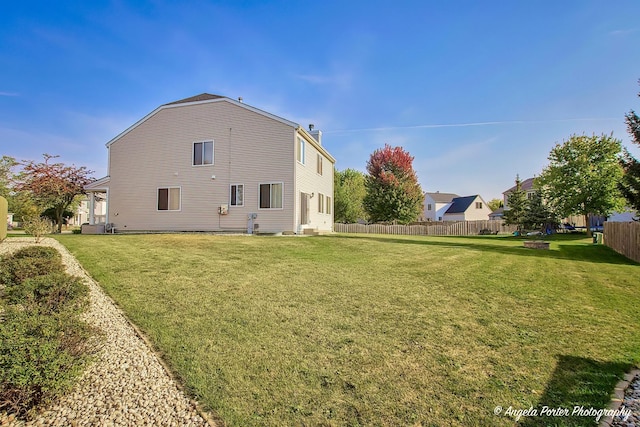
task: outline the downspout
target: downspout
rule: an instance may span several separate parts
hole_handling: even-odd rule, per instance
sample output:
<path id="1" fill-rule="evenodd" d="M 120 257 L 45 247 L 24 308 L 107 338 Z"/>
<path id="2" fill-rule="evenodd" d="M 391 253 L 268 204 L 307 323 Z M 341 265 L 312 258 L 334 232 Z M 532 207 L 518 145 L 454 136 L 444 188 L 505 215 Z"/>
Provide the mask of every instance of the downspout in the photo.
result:
<path id="1" fill-rule="evenodd" d="M 228 163 L 227 186 L 227 195 L 229 194 L 231 186 L 231 169 L 232 163 L 231 159 L 232 147 L 231 149 L 232 141 L 232 129 L 230 126 L 229 130 L 228 147 Z M 245 230 L 246 227 L 241 228 L 241 229 L 233 227 L 221 227 L 221 217 L 224 215 L 218 214 L 219 224 L 219 231 L 236 231 Z M 243 190 L 243 205 L 244 203 L 244 188 Z M 231 208 L 231 206 L 228 207 Z"/>

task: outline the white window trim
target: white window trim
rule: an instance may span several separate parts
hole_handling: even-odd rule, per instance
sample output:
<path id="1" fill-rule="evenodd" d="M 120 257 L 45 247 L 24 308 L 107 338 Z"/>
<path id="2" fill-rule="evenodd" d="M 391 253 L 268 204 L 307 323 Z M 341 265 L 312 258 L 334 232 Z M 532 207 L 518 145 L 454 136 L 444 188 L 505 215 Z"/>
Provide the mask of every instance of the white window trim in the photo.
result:
<path id="1" fill-rule="evenodd" d="M 162 187 L 157 187 L 156 192 L 156 211 L 159 212 L 180 212 L 181 210 L 182 194 L 182 190 L 181 186 L 160 186 Z M 175 210 L 168 209 L 164 210 L 162 210 L 158 208 L 159 198 L 159 191 L 160 189 L 164 189 L 171 190 L 169 189 L 174 189 L 176 188 L 180 190 L 180 192 L 179 209 Z M 168 201 L 167 200 L 169 206 L 170 204 L 169 199 Z M 170 192 L 167 193 L 170 195 Z"/>
<path id="2" fill-rule="evenodd" d="M 195 141 L 192 144 L 191 161 L 192 167 L 207 167 L 214 166 L 215 162 L 215 143 L 213 139 L 209 140 Z M 203 144 L 203 151 L 204 149 L 204 143 L 208 143 L 209 142 L 213 143 L 212 144 L 212 163 L 210 164 L 194 164 L 195 144 L 199 143 Z M 203 153 L 203 161 L 204 159 L 204 151 Z"/>
<path id="3" fill-rule="evenodd" d="M 317 152 L 316 169 L 316 174 L 320 176 L 323 176 L 324 166 L 324 157 L 322 154 L 318 153 Z M 320 166 L 320 170 L 318 173 L 318 166 Z"/>
<path id="4" fill-rule="evenodd" d="M 229 207 L 235 207 L 233 208 L 240 207 L 244 207 L 244 199 L 245 197 L 244 184 L 240 183 L 234 183 L 229 185 Z M 231 191 L 233 186 L 242 186 L 243 189 L 242 194 L 242 204 L 238 204 L 234 205 L 231 204 Z M 237 200 L 237 194 L 236 196 L 236 202 Z"/>
<path id="5" fill-rule="evenodd" d="M 258 190 L 257 194 L 258 198 L 258 210 L 268 211 L 273 210 L 284 210 L 285 203 L 284 182 L 282 181 L 273 181 L 271 182 L 262 182 L 258 183 Z M 260 187 L 261 185 L 265 185 L 267 184 L 271 185 L 276 184 L 281 184 L 282 188 L 282 207 L 278 208 L 272 208 L 274 207 L 266 208 L 261 208 L 260 205 Z"/>
<path id="6" fill-rule="evenodd" d="M 299 136 L 298 137 L 296 155 L 296 161 L 300 164 L 305 165 L 306 151 L 306 143 L 305 139 Z M 298 154 L 300 157 L 300 159 L 298 159 Z"/>

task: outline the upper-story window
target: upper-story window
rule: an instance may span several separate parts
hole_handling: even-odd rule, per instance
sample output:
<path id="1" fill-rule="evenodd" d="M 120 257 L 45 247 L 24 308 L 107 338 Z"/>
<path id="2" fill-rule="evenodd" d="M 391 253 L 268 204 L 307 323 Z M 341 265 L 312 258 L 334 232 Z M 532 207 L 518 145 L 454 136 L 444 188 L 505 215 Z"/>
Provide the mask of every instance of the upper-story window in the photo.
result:
<path id="1" fill-rule="evenodd" d="M 476 209 L 482 209 L 482 202 L 475 202 L 475 205 Z"/>
<path id="2" fill-rule="evenodd" d="M 208 165 L 214 165 L 214 145 L 213 141 L 205 141 L 201 142 L 193 142 L 193 166 Z"/>
<path id="3" fill-rule="evenodd" d="M 297 157 L 297 161 L 301 163 L 301 164 L 305 164 L 305 144 L 306 144 L 304 139 L 300 137 L 298 137 L 297 149 L 296 153 Z"/>
<path id="4" fill-rule="evenodd" d="M 324 174 L 323 173 L 323 158 L 321 154 L 317 154 L 317 173 L 320 175 Z"/>

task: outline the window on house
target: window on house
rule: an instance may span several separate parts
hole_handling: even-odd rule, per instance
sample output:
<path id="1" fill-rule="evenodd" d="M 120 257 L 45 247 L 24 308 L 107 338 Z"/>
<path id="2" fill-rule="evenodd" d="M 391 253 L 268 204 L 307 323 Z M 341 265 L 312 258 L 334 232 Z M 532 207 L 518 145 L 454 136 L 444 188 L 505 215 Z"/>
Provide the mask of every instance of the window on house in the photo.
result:
<path id="1" fill-rule="evenodd" d="M 214 150 L 213 141 L 207 141 L 203 142 L 193 142 L 193 166 L 202 165 L 212 165 L 214 161 Z"/>
<path id="2" fill-rule="evenodd" d="M 262 209 L 281 209 L 283 206 L 283 183 L 265 183 L 263 184 L 259 184 L 259 207 Z"/>
<path id="3" fill-rule="evenodd" d="M 321 154 L 317 154 L 317 173 L 321 175 L 323 174 L 323 158 Z"/>
<path id="4" fill-rule="evenodd" d="M 244 184 L 232 184 L 230 187 L 230 206 L 243 206 Z"/>
<path id="5" fill-rule="evenodd" d="M 319 213 L 323 213 L 324 211 L 324 195 L 320 193 L 318 193 L 318 211 Z"/>
<path id="6" fill-rule="evenodd" d="M 427 210 L 430 211 L 432 210 L 432 205 L 430 204 L 427 205 Z"/>
<path id="7" fill-rule="evenodd" d="M 297 150 L 297 161 L 301 163 L 301 164 L 305 164 L 305 143 L 304 139 L 299 137 L 298 139 Z"/>
<path id="8" fill-rule="evenodd" d="M 482 202 L 475 202 L 475 205 L 476 209 L 482 209 Z"/>
<path id="9" fill-rule="evenodd" d="M 332 202 L 331 197 L 327 196 L 326 199 L 326 212 L 327 214 L 331 214 L 332 208 Z"/>
<path id="10" fill-rule="evenodd" d="M 158 188 L 158 200 L 157 209 L 160 211 L 176 211 L 180 210 L 181 206 L 181 189 L 178 187 L 172 187 L 168 188 Z"/>

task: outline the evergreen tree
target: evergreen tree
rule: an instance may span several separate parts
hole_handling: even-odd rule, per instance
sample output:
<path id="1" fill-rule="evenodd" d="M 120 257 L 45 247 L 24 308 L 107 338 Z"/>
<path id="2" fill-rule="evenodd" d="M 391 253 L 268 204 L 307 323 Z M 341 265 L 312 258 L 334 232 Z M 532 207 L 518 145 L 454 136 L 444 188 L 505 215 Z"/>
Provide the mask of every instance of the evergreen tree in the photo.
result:
<path id="1" fill-rule="evenodd" d="M 521 181 L 517 174 L 515 182 L 515 190 L 509 194 L 507 198 L 507 206 L 505 209 L 503 217 L 507 225 L 516 225 L 519 233 L 523 232 L 525 224 L 525 217 L 527 212 L 528 204 L 526 193 L 522 188 Z"/>
<path id="2" fill-rule="evenodd" d="M 543 231 L 543 232 L 547 229 L 553 229 L 557 226 L 558 222 L 555 216 L 548 206 L 544 202 L 542 195 L 540 191 L 535 191 L 528 200 L 527 207 L 524 217 L 524 227 L 527 229 Z"/>

